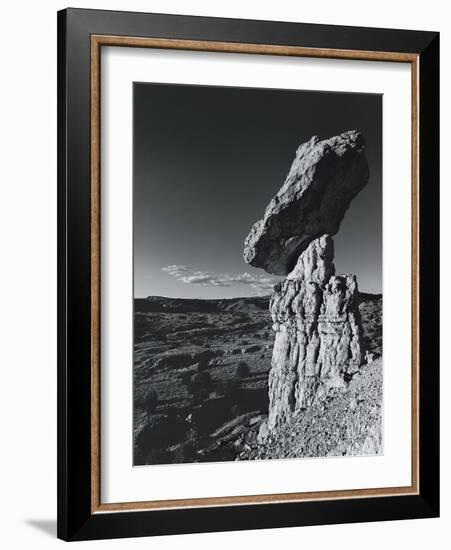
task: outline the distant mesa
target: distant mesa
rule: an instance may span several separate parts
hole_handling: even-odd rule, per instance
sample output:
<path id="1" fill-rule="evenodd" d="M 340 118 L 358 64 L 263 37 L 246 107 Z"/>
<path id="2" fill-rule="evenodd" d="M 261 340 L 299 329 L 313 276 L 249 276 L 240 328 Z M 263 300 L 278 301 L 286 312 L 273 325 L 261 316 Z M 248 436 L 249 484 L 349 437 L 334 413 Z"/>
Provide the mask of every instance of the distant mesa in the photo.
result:
<path id="1" fill-rule="evenodd" d="M 354 129 L 334 137 L 321 141 L 316 135 L 299 147 L 288 175 L 283 185 L 268 205 L 262 218 L 255 223 L 245 241 L 244 254 L 245 261 L 253 266 L 262 268 L 269 273 L 279 275 L 288 275 L 294 267 L 300 255 L 313 240 L 324 234 L 332 235 L 336 234 L 353 198 L 359 193 L 368 182 L 369 172 L 365 151 L 365 141 L 363 135 Z"/>
<path id="2" fill-rule="evenodd" d="M 155 313 L 159 312 L 174 313 L 189 313 L 193 312 L 210 313 L 215 313 L 227 311 L 234 312 L 251 312 L 256 309 L 259 310 L 268 310 L 269 296 L 263 297 L 245 297 L 214 299 L 180 298 L 174 298 L 159 296 L 150 296 L 146 298 L 135 298 L 135 310 L 144 313 Z"/>

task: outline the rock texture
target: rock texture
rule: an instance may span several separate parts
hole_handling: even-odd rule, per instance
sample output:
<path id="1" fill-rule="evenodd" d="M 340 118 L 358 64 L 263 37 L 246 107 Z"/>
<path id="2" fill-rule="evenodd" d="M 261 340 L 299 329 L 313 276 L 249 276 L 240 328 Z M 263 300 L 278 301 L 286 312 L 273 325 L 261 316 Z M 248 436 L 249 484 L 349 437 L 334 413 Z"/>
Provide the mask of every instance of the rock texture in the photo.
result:
<path id="1" fill-rule="evenodd" d="M 330 389 L 343 387 L 346 377 L 356 372 L 362 363 L 363 351 L 363 338 L 358 305 L 358 290 L 356 278 L 352 275 L 335 275 L 333 261 L 333 242 L 330 236 L 325 235 L 312 242 L 300 257 L 294 270 L 285 280 L 277 285 L 270 301 L 270 310 L 276 335 L 269 381 L 269 409 L 268 428 L 272 429 L 290 419 L 293 414 L 312 405 L 316 400 L 320 400 L 328 394 Z"/>
<path id="2" fill-rule="evenodd" d="M 288 177 L 280 190 L 267 207 L 263 219 L 254 224 L 245 242 L 244 259 L 253 266 L 263 267 L 267 272 L 288 276 L 285 280 L 276 285 L 270 303 L 270 310 L 276 335 L 269 378 L 269 412 L 267 433 L 264 428 L 259 436 L 260 442 L 276 428 L 290 420 L 294 415 L 326 397 L 333 388 L 343 388 L 348 377 L 357 372 L 363 361 L 364 343 L 358 304 L 358 287 L 355 275 L 335 275 L 333 241 L 330 235 L 336 233 L 351 201 L 366 184 L 369 176 L 363 136 L 354 130 L 321 142 L 316 136 L 299 147 Z"/>
<path id="3" fill-rule="evenodd" d="M 262 459 L 355 456 L 382 455 L 383 450 L 382 417 L 383 413 L 382 402 L 383 379 L 382 372 L 382 360 L 379 358 L 370 365 L 363 365 L 344 390 L 331 390 L 327 400 L 315 402 L 311 407 L 293 417 L 291 421 L 271 433 L 263 423 L 253 438 L 250 433 L 248 439 L 250 450 L 244 448 L 238 458 L 243 459 Z"/>
<path id="4" fill-rule="evenodd" d="M 268 205 L 263 218 L 254 224 L 245 242 L 244 257 L 246 262 L 256 267 L 260 267 L 273 274 L 286 275 L 292 271 L 300 254 L 307 248 L 311 241 L 324 234 L 335 235 L 351 201 L 366 184 L 369 176 L 368 166 L 365 154 L 365 143 L 362 134 L 356 131 L 350 131 L 321 142 L 316 135 L 298 148 L 295 158 L 285 182 L 277 194 Z"/>

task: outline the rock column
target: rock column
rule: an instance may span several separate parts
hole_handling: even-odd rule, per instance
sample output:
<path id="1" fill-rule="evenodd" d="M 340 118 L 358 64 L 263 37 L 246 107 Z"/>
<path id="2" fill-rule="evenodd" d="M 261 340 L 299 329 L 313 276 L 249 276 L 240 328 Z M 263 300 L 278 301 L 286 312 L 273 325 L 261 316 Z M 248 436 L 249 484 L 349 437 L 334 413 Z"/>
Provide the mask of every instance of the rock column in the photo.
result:
<path id="1" fill-rule="evenodd" d="M 333 260 L 333 240 L 328 234 L 312 241 L 306 250 L 301 254 L 295 267 L 285 280 L 276 286 L 270 302 L 270 309 L 276 334 L 269 380 L 269 411 L 268 428 L 272 430 L 285 422 L 295 413 L 310 406 L 316 400 L 323 399 L 331 388 L 343 387 L 348 376 L 356 372 L 361 364 L 364 351 L 361 322 L 358 307 L 358 291 L 356 277 L 352 275 L 335 275 Z"/>
<path id="2" fill-rule="evenodd" d="M 336 234 L 351 202 L 369 181 L 369 170 L 365 152 L 366 147 L 363 135 L 354 129 L 322 141 L 316 136 L 299 146 L 289 172 L 282 186 L 266 207 L 263 217 L 254 223 L 245 241 L 243 256 L 246 262 L 269 273 L 286 276 L 276 287 L 269 306 L 276 335 L 269 381 L 269 394 L 270 404 L 268 425 L 269 431 L 289 419 L 294 413 L 310 406 L 314 401 L 325 397 L 330 389 L 343 386 L 348 376 L 357 371 L 362 362 L 363 342 L 358 306 L 357 278 L 353 275 L 335 275 L 332 235 Z"/>

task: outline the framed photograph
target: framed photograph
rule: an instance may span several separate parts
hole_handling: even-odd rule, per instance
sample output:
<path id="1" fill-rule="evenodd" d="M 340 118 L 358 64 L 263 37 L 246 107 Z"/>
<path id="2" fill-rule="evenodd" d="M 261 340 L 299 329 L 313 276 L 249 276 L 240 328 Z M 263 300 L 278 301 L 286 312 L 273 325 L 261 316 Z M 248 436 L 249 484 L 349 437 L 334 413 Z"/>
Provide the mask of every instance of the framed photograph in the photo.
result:
<path id="1" fill-rule="evenodd" d="M 58 180 L 59 204 L 58 537 L 74 540 L 432 517 L 439 515 L 438 207 L 439 193 L 439 34 L 430 32 L 70 9 L 58 13 Z"/>

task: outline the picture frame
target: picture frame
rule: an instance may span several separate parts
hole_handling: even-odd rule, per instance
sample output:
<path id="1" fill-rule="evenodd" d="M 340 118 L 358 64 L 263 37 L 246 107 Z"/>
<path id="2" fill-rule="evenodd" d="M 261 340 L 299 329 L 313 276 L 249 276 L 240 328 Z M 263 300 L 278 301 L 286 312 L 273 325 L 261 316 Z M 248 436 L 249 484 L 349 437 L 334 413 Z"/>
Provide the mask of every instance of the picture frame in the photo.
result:
<path id="1" fill-rule="evenodd" d="M 64 540 L 81 540 L 252 529 L 435 517 L 439 516 L 439 194 L 439 33 L 431 32 L 244 20 L 78 9 L 58 11 L 58 537 Z M 100 402 L 101 270 L 100 238 L 102 197 L 100 168 L 101 52 L 103 47 L 142 48 L 213 53 L 321 59 L 403 63 L 411 67 L 411 193 L 412 353 L 411 482 L 410 486 L 247 495 L 153 501 L 102 503 L 101 498 Z"/>

